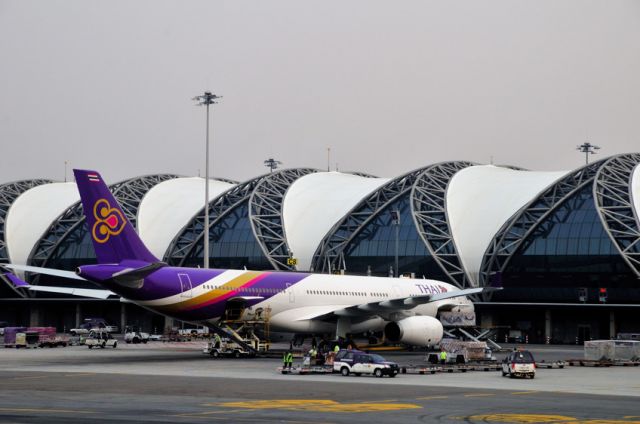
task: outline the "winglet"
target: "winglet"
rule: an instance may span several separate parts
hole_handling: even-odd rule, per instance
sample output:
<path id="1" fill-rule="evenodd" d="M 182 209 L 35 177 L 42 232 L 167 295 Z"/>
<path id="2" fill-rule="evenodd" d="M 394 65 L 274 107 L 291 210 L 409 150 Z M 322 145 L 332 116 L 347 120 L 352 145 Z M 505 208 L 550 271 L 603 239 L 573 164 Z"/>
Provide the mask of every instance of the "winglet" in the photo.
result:
<path id="1" fill-rule="evenodd" d="M 7 272 L 2 274 L 2 276 L 8 280 L 15 288 L 26 288 L 30 287 L 30 285 L 12 273 Z"/>

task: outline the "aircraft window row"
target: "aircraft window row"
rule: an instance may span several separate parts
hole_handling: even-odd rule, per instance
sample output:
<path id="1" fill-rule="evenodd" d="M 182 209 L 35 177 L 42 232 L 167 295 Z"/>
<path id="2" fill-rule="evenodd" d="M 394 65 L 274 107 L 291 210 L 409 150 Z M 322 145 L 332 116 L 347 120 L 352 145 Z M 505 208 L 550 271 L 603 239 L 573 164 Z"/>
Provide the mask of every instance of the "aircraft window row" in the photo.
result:
<path id="1" fill-rule="evenodd" d="M 325 295 L 348 296 L 361 296 L 382 297 L 389 297 L 387 293 L 377 293 L 355 292 L 332 291 L 318 290 L 307 290 L 306 293 L 313 295 Z"/>
<path id="2" fill-rule="evenodd" d="M 272 294 L 276 294 L 283 291 L 282 289 L 270 288 L 256 288 L 252 287 L 246 288 L 239 288 L 227 286 L 216 287 L 212 285 L 205 284 L 203 287 L 208 290 L 219 290 L 230 291 L 237 290 L 242 292 L 257 293 L 264 294 L 268 293 Z"/>
<path id="3" fill-rule="evenodd" d="M 367 296 L 366 292 L 350 292 L 336 291 L 314 290 L 306 290 L 307 294 L 318 295 L 333 295 L 354 296 Z"/>

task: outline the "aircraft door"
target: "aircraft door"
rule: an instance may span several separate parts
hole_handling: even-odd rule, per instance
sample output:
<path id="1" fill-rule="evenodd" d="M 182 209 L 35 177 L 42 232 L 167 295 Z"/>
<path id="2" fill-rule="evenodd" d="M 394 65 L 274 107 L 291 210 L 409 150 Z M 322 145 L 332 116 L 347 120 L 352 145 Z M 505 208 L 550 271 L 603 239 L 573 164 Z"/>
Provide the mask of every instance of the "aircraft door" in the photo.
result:
<path id="1" fill-rule="evenodd" d="M 288 292 L 289 296 L 289 302 L 291 303 L 295 303 L 295 296 L 294 292 L 293 285 L 289 283 L 287 283 L 286 286 L 286 291 Z"/>
<path id="2" fill-rule="evenodd" d="M 401 290 L 399 286 L 394 286 L 392 287 L 393 293 L 393 298 L 399 298 L 403 297 L 402 291 Z"/>
<path id="3" fill-rule="evenodd" d="M 179 273 L 178 276 L 180 282 L 181 288 L 181 297 L 187 298 L 191 298 L 192 296 L 192 284 L 189 275 L 184 273 Z"/>

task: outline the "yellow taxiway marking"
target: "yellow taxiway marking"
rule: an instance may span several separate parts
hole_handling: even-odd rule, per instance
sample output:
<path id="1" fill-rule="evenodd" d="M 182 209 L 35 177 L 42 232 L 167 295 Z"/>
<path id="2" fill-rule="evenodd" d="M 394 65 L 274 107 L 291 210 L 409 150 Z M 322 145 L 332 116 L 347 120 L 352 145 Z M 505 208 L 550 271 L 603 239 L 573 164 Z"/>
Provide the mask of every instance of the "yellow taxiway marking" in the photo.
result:
<path id="1" fill-rule="evenodd" d="M 0 407 L 0 412 L 15 412 L 44 413 L 61 413 L 84 414 L 94 414 L 94 411 L 78 410 L 53 409 L 24 408 L 8 408 Z"/>
<path id="2" fill-rule="evenodd" d="M 349 413 L 379 412 L 388 411 L 393 411 L 409 409 L 421 409 L 420 405 L 401 403 L 374 403 L 370 402 L 364 403 L 342 403 L 331 400 L 319 400 L 294 399 L 290 400 L 271 400 L 228 402 L 220 403 L 215 405 L 229 408 L 260 409 L 278 409 L 296 411 L 330 412 Z"/>
<path id="3" fill-rule="evenodd" d="M 481 393 L 477 394 L 465 394 L 464 397 L 488 397 L 495 396 L 495 394 Z"/>
<path id="4" fill-rule="evenodd" d="M 16 380 L 34 379 L 39 379 L 48 378 L 48 376 L 27 376 L 25 377 L 15 377 L 11 379 Z"/>
<path id="5" fill-rule="evenodd" d="M 520 392 L 513 392 L 510 394 L 515 395 L 523 395 L 539 393 L 538 391 L 522 391 Z"/>
<path id="6" fill-rule="evenodd" d="M 420 397 L 414 398 L 417 400 L 425 400 L 442 399 L 448 399 L 448 396 L 429 396 L 425 397 Z"/>

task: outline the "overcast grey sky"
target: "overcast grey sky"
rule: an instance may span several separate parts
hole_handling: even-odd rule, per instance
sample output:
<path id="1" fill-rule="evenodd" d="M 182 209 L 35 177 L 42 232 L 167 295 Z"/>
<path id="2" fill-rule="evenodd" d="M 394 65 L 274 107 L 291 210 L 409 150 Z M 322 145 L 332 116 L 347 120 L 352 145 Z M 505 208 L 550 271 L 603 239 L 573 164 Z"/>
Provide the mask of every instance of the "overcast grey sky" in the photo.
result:
<path id="1" fill-rule="evenodd" d="M 601 156 L 640 150 L 640 1 L 326 1 L 29 1 L 0 1 L 0 182 L 36 177 L 63 179 L 65 159 L 74 167 L 99 169 L 110 182 L 147 173 L 169 172 L 188 175 L 204 174 L 205 112 L 189 99 L 207 89 L 224 97 L 213 113 L 213 174 L 242 181 L 267 171 L 261 162 L 272 155 L 287 167 L 326 167 L 326 148 L 331 146 L 333 166 L 391 177 L 437 161 L 459 159 L 510 164 L 537 170 L 573 169 L 585 160 L 574 148 L 586 140 L 602 146 Z"/>

